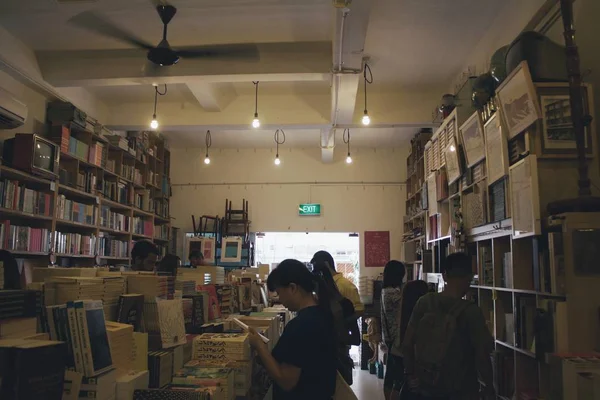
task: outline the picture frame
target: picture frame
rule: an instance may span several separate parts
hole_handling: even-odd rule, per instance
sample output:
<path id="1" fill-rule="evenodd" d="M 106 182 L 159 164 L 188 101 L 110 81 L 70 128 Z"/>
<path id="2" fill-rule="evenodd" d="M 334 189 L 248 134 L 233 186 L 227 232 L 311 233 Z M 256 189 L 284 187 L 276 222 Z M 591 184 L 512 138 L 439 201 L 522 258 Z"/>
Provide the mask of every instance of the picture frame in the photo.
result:
<path id="1" fill-rule="evenodd" d="M 445 150 L 446 165 L 447 175 L 448 184 L 451 184 L 458 180 L 462 174 L 459 156 L 459 151 L 458 146 L 454 137 L 451 137 L 449 141 L 448 145 Z"/>
<path id="2" fill-rule="evenodd" d="M 241 262 L 242 250 L 242 237 L 222 237 L 221 254 L 220 261 L 223 263 L 236 263 Z"/>
<path id="3" fill-rule="evenodd" d="M 213 264 L 215 261 L 215 252 L 216 242 L 214 238 L 202 237 L 189 237 L 186 244 L 185 261 L 186 265 L 190 261 L 188 258 L 191 251 L 196 250 L 200 251 L 204 257 L 204 262 L 208 264 Z"/>
<path id="4" fill-rule="evenodd" d="M 536 155 L 530 154 L 510 167 L 509 174 L 510 204 L 513 238 L 517 239 L 541 234 L 541 219 L 540 208 L 539 179 Z"/>
<path id="5" fill-rule="evenodd" d="M 462 145 L 464 151 L 466 162 L 466 166 L 469 168 L 473 166 L 485 158 L 485 145 L 482 120 L 479 112 L 476 112 L 459 128 Z"/>
<path id="6" fill-rule="evenodd" d="M 484 127 L 484 131 L 486 155 L 487 180 L 488 186 L 493 184 L 508 174 L 509 163 L 508 150 L 508 142 L 505 135 L 501 117 L 497 111 L 486 123 Z"/>
<path id="7" fill-rule="evenodd" d="M 508 139 L 511 139 L 523 132 L 535 122 L 541 118 L 541 113 L 538 96 L 532 80 L 529 68 L 527 62 L 523 60 L 499 87 L 496 91 L 496 95 L 507 131 L 506 134 Z"/>
<path id="8" fill-rule="evenodd" d="M 539 154 L 541 158 L 557 158 L 570 159 L 577 158 L 577 153 L 574 129 L 571 118 L 570 99 L 570 92 L 568 83 L 535 83 L 541 109 L 541 120 L 536 126 L 536 131 L 540 145 Z M 596 141 L 595 124 L 591 123 L 585 129 L 586 157 L 591 158 L 595 157 L 597 145 Z M 582 84 L 583 94 L 584 115 L 590 115 L 594 118 L 593 113 L 594 109 L 593 94 L 589 84 Z"/>

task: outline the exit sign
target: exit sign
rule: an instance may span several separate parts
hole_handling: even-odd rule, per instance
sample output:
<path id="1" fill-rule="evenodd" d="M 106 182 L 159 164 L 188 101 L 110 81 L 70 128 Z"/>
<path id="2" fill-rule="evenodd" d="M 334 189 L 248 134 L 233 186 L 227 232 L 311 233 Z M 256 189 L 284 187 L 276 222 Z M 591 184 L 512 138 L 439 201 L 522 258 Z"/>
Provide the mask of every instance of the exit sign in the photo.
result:
<path id="1" fill-rule="evenodd" d="M 320 216 L 321 214 L 321 205 L 319 204 L 300 204 L 298 208 L 298 212 L 299 216 Z"/>

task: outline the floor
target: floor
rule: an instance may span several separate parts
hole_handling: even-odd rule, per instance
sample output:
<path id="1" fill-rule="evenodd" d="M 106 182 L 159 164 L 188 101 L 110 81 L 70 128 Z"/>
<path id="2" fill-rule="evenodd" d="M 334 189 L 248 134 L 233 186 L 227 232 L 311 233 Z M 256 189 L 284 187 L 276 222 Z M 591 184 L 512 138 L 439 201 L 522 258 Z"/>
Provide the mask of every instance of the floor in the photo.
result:
<path id="1" fill-rule="evenodd" d="M 359 400 L 384 400 L 383 389 L 383 379 L 378 379 L 376 375 L 372 375 L 367 371 L 362 370 L 359 368 L 355 368 L 353 374 L 353 383 L 352 388 Z"/>

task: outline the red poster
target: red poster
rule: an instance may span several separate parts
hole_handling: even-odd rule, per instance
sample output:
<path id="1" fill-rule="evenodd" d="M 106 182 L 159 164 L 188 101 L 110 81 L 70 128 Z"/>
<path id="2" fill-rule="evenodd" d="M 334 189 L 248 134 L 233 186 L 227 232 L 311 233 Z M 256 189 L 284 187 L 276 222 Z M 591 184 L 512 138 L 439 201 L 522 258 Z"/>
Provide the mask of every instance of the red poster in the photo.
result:
<path id="1" fill-rule="evenodd" d="M 364 244 L 365 248 L 365 267 L 383 267 L 390 259 L 390 231 L 365 231 L 365 240 Z"/>

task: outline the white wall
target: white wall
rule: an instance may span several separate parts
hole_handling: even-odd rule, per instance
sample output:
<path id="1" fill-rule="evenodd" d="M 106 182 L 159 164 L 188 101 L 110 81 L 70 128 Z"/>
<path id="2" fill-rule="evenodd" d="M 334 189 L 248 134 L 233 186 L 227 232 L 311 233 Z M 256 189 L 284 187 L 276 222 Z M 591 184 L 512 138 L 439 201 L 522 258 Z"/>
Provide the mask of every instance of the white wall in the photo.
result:
<path id="1" fill-rule="evenodd" d="M 353 152 L 354 163 L 350 165 L 345 164 L 343 150 L 336 151 L 336 163 L 327 165 L 321 162 L 319 149 L 296 149 L 279 151 L 282 163 L 278 168 L 272 163 L 275 155 L 271 150 L 234 149 L 212 150 L 210 166 L 204 164 L 204 149 L 172 150 L 171 175 L 174 186 L 171 204 L 171 215 L 175 218 L 174 225 L 190 232 L 192 226 L 191 215 L 224 215 L 226 197 L 234 201 L 234 208 L 239 208 L 243 198 L 249 200 L 251 231 L 265 231 L 358 232 L 361 236 L 361 274 L 376 275 L 381 272 L 381 268 L 364 268 L 363 231 L 376 230 L 391 231 L 391 258 L 401 259 L 405 190 L 404 185 L 397 184 L 406 180 L 406 161 L 408 147 L 401 149 L 359 149 Z M 322 205 L 322 216 L 317 218 L 299 217 L 297 212 L 298 204 L 312 201 Z"/>

